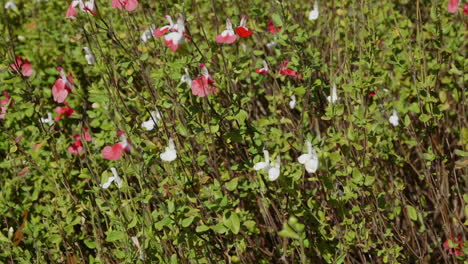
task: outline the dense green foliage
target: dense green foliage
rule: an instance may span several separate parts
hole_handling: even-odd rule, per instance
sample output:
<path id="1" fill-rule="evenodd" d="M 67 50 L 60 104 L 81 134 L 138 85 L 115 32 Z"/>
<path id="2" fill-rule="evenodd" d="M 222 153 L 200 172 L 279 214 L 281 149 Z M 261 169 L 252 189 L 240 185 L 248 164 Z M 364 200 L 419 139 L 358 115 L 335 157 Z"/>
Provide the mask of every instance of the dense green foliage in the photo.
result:
<path id="1" fill-rule="evenodd" d="M 313 6 L 312 1 L 172 1 L 141 1 L 138 8 L 131 12 L 110 8 L 111 0 L 97 0 L 98 15 L 79 12 L 75 21 L 64 18 L 69 1 L 35 1 L 15 0 L 19 11 L 1 9 L 0 41 L 0 92 L 8 91 L 12 101 L 4 119 L 0 119 L 0 263 L 284 263 L 462 263 L 466 257 L 450 255 L 443 245 L 446 239 L 464 236 L 467 224 L 468 148 L 467 104 L 465 83 L 467 15 L 447 13 L 446 1 L 321 1 L 319 19 L 310 22 L 306 16 Z M 185 16 L 187 32 L 193 39 L 171 53 L 160 37 L 141 42 L 140 35 L 152 25 L 159 27 L 167 24 L 164 15 L 176 17 L 179 12 Z M 51 89 L 58 77 L 57 65 L 74 75 L 75 88 L 66 100 L 76 112 L 49 126 L 38 121 L 61 104 L 53 102 Z M 202 98 L 193 95 L 189 86 L 180 81 L 186 67 L 193 79 L 200 75 L 198 64 L 204 62 L 213 75 L 218 92 Z M 252 37 L 239 39 L 231 45 L 215 43 L 214 38 L 224 29 L 227 16 L 237 26 L 242 15 L 249 16 L 247 26 L 254 31 Z M 115 162 L 103 159 L 101 152 L 104 146 L 118 143 L 117 130 L 124 130 L 134 149 Z M 281 155 L 281 173 L 277 181 L 269 181 L 267 173 L 253 170 L 254 164 L 263 160 L 263 149 L 269 150 L 272 160 Z M 311 141 L 320 158 L 317 173 L 307 173 L 297 159 L 306 149 L 306 140 Z M 30 77 L 23 77 L 11 69 L 15 54 L 28 59 L 36 72 Z M 67 149 L 86 126 L 94 141 L 84 143 L 82 155 L 70 154 Z M 146 131 L 141 126 L 155 108 L 159 109 L 163 120 L 153 131 Z M 163 162 L 160 157 L 170 137 L 174 139 L 178 158 L 172 162 Z M 122 189 L 113 184 L 107 190 L 100 187 L 111 175 L 110 167 L 115 167 L 123 181 Z M 287 66 L 299 72 L 299 77 L 281 76 L 277 66 L 287 59 L 292 62 Z M 83 46 L 90 47 L 98 63 L 88 66 L 84 56 Z M 268 61 L 271 71 L 269 75 L 257 75 L 253 69 L 262 67 L 262 60 Z M 338 100 L 334 105 L 327 101 L 333 82 L 337 86 Z M 270 19 L 283 29 L 276 35 L 269 33 L 267 24 Z M 389 118 L 395 108 L 400 121 L 398 126 L 390 125 Z M 297 99 L 296 107 L 290 110 L 289 101 L 293 94 Z M 265 46 L 276 38 L 279 45 L 270 49 Z"/>

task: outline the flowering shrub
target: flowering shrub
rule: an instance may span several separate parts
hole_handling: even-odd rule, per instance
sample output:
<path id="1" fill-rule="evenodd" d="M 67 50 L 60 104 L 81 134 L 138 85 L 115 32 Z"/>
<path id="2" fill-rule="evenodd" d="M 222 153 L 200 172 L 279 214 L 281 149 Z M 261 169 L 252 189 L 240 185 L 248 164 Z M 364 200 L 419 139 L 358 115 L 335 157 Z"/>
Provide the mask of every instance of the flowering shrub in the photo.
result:
<path id="1" fill-rule="evenodd" d="M 218 1 L 180 1 L 108 0 L 42 1 L 8 0 L 2 8 L 0 28 L 4 41 L 0 43 L 3 59 L 0 65 L 0 263 L 427 263 L 464 263 L 466 254 L 465 233 L 467 222 L 468 131 L 466 109 L 466 4 L 459 1 Z"/>

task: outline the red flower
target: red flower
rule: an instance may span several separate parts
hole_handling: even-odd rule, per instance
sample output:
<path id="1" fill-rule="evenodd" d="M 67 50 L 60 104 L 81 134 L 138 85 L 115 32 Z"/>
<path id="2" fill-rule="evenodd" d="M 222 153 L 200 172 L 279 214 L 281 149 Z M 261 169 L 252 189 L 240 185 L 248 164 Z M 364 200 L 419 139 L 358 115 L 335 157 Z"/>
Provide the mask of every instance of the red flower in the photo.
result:
<path id="1" fill-rule="evenodd" d="M 63 103 L 66 99 L 68 95 L 72 91 L 74 84 L 71 73 L 70 73 L 68 77 L 66 76 L 65 72 L 62 67 L 57 67 L 57 71 L 58 70 L 60 74 L 60 78 L 56 80 L 55 84 L 52 88 L 53 100 L 59 103 Z"/>
<path id="2" fill-rule="evenodd" d="M 236 28 L 236 34 L 244 38 L 248 37 L 253 34 L 253 31 L 249 30 L 246 26 L 246 21 L 247 19 L 244 15 L 241 19 L 240 25 Z"/>
<path id="3" fill-rule="evenodd" d="M 289 63 L 289 61 L 284 61 L 280 69 L 280 74 L 284 76 L 285 75 L 287 75 L 295 77 L 297 76 L 297 72 L 293 70 L 287 68 L 287 66 Z"/>
<path id="4" fill-rule="evenodd" d="M 92 137 L 89 134 L 89 128 L 87 127 L 83 127 L 83 131 L 84 131 L 83 135 L 80 137 L 88 142 L 92 141 Z"/>
<path id="5" fill-rule="evenodd" d="M 68 152 L 72 154 L 80 154 L 83 150 L 82 143 L 80 137 L 80 135 L 76 134 L 75 136 L 74 134 L 75 142 L 73 144 L 68 147 Z"/>
<path id="6" fill-rule="evenodd" d="M 24 61 L 18 56 L 20 55 L 15 55 L 16 61 L 12 64 L 10 64 L 10 66 L 15 72 L 20 73 L 20 71 L 22 75 L 26 77 L 28 77 L 32 75 L 34 71 L 31 66 L 31 65 L 27 59 L 24 60 Z"/>
<path id="7" fill-rule="evenodd" d="M 57 107 L 53 110 L 59 115 L 54 118 L 55 122 L 56 121 L 60 120 L 63 116 L 69 117 L 74 113 L 74 109 L 70 107 L 65 103 L 66 106 L 64 107 Z"/>
<path id="8" fill-rule="evenodd" d="M 215 40 L 217 43 L 221 43 L 232 44 L 237 38 L 237 36 L 234 31 L 232 27 L 232 24 L 229 18 L 227 18 L 226 21 L 226 30 L 225 30 L 220 34 L 216 36 Z"/>
<path id="9" fill-rule="evenodd" d="M 3 95 L 5 96 L 5 99 L 0 100 L 0 119 L 4 119 L 5 118 L 8 107 L 9 106 L 13 103 L 12 102 L 11 97 L 10 97 L 8 92 L 7 91 L 3 91 Z"/>
<path id="10" fill-rule="evenodd" d="M 128 11 L 132 11 L 136 9 L 138 6 L 138 1 L 136 0 L 112 0 L 111 7 L 123 10 L 124 9 Z"/>
<path id="11" fill-rule="evenodd" d="M 467 2 L 464 6 L 463 11 L 464 14 L 467 15 L 468 15 L 468 4 Z"/>
<path id="12" fill-rule="evenodd" d="M 197 79 L 193 80 L 191 84 L 191 88 L 193 95 L 195 95 L 199 97 L 204 97 L 212 93 L 216 92 L 216 87 L 213 86 L 214 82 L 213 78 L 206 68 L 205 64 L 201 63 L 200 67 L 202 71 L 202 76 L 198 77 Z"/>
<path id="13" fill-rule="evenodd" d="M 257 68 L 256 67 L 255 72 L 259 74 L 266 75 L 268 74 L 269 70 L 268 63 L 267 65 L 266 61 L 263 61 L 262 64 L 263 64 L 263 68 Z"/>
<path id="14" fill-rule="evenodd" d="M 275 27 L 275 25 L 274 25 L 272 20 L 269 20 L 268 25 L 268 31 L 273 34 L 277 34 L 280 30 L 281 32 L 281 27 Z"/>
<path id="15" fill-rule="evenodd" d="M 444 248 L 448 253 L 450 255 L 461 256 L 463 255 L 462 250 L 463 244 L 461 235 L 460 234 L 456 240 L 455 240 L 453 236 L 452 237 L 451 239 L 446 238 L 448 239 L 443 243 Z"/>
<path id="16" fill-rule="evenodd" d="M 447 5 L 448 12 L 452 13 L 456 13 L 458 10 L 459 0 L 449 0 L 448 4 Z"/>
<path id="17" fill-rule="evenodd" d="M 103 148 L 102 153 L 103 158 L 109 160 L 116 160 L 120 159 L 123 154 L 124 151 L 128 153 L 129 153 L 132 147 L 130 142 L 126 137 L 123 131 L 118 131 L 117 133 L 121 138 L 122 141 L 113 145 L 114 146 L 107 146 Z"/>

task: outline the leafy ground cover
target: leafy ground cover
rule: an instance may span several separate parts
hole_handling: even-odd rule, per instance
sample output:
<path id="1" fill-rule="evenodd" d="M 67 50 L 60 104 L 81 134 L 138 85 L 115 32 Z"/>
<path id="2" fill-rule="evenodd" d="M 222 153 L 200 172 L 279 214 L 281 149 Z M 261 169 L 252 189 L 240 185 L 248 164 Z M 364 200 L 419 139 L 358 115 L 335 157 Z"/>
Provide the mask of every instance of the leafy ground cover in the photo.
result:
<path id="1" fill-rule="evenodd" d="M 2 1 L 1 23 L 0 107 L 0 263 L 464 263 L 466 254 L 468 145 L 466 83 L 466 32 L 468 5 L 455 1 L 275 1 L 172 1 L 100 0 L 92 1 Z"/>

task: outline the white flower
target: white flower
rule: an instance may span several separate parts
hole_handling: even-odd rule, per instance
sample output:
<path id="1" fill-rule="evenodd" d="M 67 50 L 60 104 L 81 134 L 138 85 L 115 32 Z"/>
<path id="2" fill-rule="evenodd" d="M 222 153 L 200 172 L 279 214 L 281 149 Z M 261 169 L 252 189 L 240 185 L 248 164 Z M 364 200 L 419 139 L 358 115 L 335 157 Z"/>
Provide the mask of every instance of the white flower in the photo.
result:
<path id="1" fill-rule="evenodd" d="M 154 26 L 151 26 L 151 27 L 143 32 L 141 36 L 141 41 L 146 42 L 150 39 L 154 38 L 153 37 Z"/>
<path id="2" fill-rule="evenodd" d="M 187 68 L 184 68 L 185 72 L 185 73 L 181 78 L 181 82 L 183 82 L 184 84 L 184 82 L 190 87 L 191 87 L 192 81 L 192 80 L 188 72 Z"/>
<path id="3" fill-rule="evenodd" d="M 309 20 L 316 20 L 318 17 L 319 16 L 318 1 L 315 1 L 313 10 L 311 12 L 310 10 L 309 17 L 308 15 Z"/>
<path id="4" fill-rule="evenodd" d="M 398 118 L 397 111 L 395 110 L 393 110 L 393 112 L 389 119 L 389 121 L 392 125 L 396 127 L 397 126 L 399 125 L 399 116 Z"/>
<path id="5" fill-rule="evenodd" d="M 13 227 L 10 227 L 8 231 L 8 238 L 11 239 L 13 237 L 14 231 Z"/>
<path id="6" fill-rule="evenodd" d="M 87 47 L 83 47 L 84 50 L 86 54 L 85 53 L 85 58 L 89 66 L 90 65 L 91 65 L 95 63 L 96 61 L 94 56 L 90 49 Z"/>
<path id="7" fill-rule="evenodd" d="M 269 169 L 270 161 L 269 154 L 268 150 L 264 150 L 264 156 L 265 162 L 259 162 L 254 165 L 254 170 L 258 171 L 264 169 L 262 170 L 268 171 Z"/>
<path id="8" fill-rule="evenodd" d="M 115 183 L 119 189 L 120 188 L 122 187 L 122 179 L 119 177 L 116 169 L 112 167 L 111 170 L 113 174 L 113 176 L 108 178 L 107 182 L 103 184 L 99 185 L 104 189 L 106 189 L 110 187 L 111 183 L 115 181 Z"/>
<path id="9" fill-rule="evenodd" d="M 10 9 L 15 11 L 19 10 L 18 9 L 16 5 L 13 0 L 9 0 L 5 5 L 4 8 L 6 9 Z"/>
<path id="10" fill-rule="evenodd" d="M 150 131 L 154 129 L 154 128 L 162 119 L 160 112 L 156 109 L 156 110 L 151 112 L 151 117 L 146 121 L 142 123 L 142 128 L 144 128 L 148 131 Z"/>
<path id="11" fill-rule="evenodd" d="M 275 40 L 266 44 L 266 45 L 268 49 L 272 49 L 276 47 L 278 45 L 277 41 L 277 37 L 275 34 L 274 39 Z"/>
<path id="12" fill-rule="evenodd" d="M 276 161 L 270 164 L 269 152 L 266 150 L 264 150 L 264 157 L 265 161 L 263 162 L 259 162 L 254 165 L 254 170 L 258 171 L 259 170 L 263 170 L 267 172 L 268 172 L 268 176 L 270 181 L 274 181 L 279 177 L 280 173 L 280 160 L 281 162 L 280 156 L 278 156 Z"/>
<path id="13" fill-rule="evenodd" d="M 337 92 L 336 84 L 334 82 L 332 87 L 331 94 L 331 95 L 327 97 L 328 102 L 332 104 L 335 104 L 338 99 Z"/>
<path id="14" fill-rule="evenodd" d="M 177 155 L 174 142 L 172 138 L 170 138 L 168 147 L 166 147 L 164 152 L 160 154 L 160 158 L 164 161 L 169 162 L 174 161 L 177 157 Z"/>
<path id="15" fill-rule="evenodd" d="M 272 163 L 269 170 L 268 171 L 269 180 L 272 181 L 276 181 L 280 174 L 281 160 L 280 156 L 278 156 L 275 162 Z"/>
<path id="16" fill-rule="evenodd" d="M 81 11 L 85 12 L 87 10 L 92 13 L 95 14 L 96 10 L 95 4 L 95 0 L 92 0 L 84 2 L 84 8 L 85 6 L 84 10 Z"/>
<path id="17" fill-rule="evenodd" d="M 298 162 L 305 165 L 305 168 L 308 173 L 315 173 L 319 165 L 318 156 L 315 150 L 316 149 L 313 149 L 310 141 L 306 141 L 308 152 L 307 154 L 303 154 L 298 158 Z"/>
<path id="18" fill-rule="evenodd" d="M 241 46 L 244 53 L 248 52 L 247 51 L 247 46 L 243 43 L 241 43 Z"/>
<path id="19" fill-rule="evenodd" d="M 49 126 L 53 125 L 54 121 L 52 117 L 52 115 L 49 111 L 47 114 L 47 118 L 40 118 L 40 122 L 44 124 L 48 124 Z"/>
<path id="20" fill-rule="evenodd" d="M 294 109 L 296 104 L 296 99 L 295 95 L 293 95 L 289 98 L 291 99 L 289 103 L 289 105 L 290 109 Z"/>

